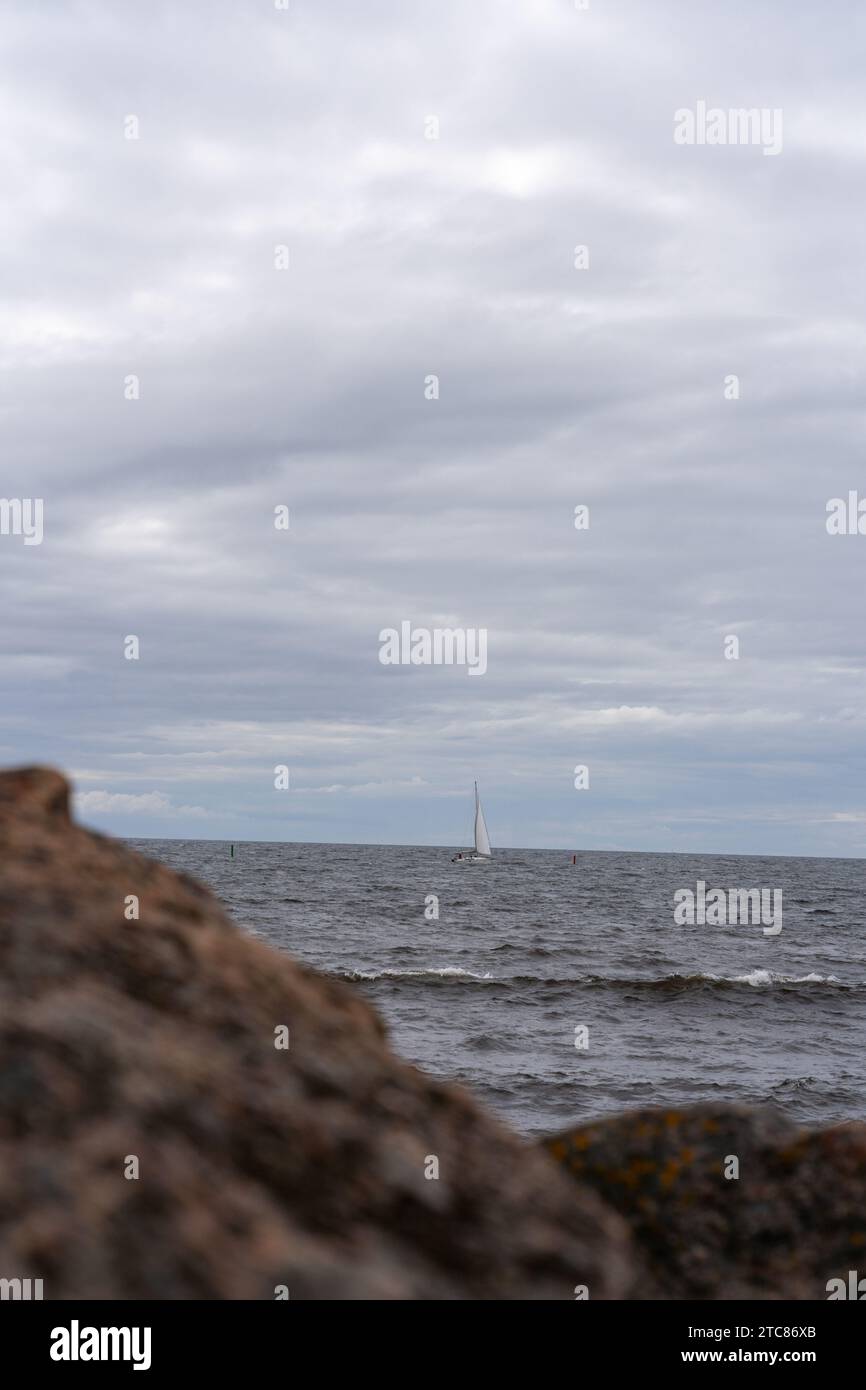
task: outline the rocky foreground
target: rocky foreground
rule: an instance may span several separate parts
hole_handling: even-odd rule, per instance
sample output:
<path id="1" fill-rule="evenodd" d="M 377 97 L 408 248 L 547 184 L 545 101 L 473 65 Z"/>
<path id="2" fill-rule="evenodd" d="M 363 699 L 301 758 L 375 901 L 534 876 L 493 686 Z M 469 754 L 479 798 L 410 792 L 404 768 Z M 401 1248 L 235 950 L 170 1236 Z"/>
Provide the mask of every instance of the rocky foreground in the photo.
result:
<path id="1" fill-rule="evenodd" d="M 502 1126 L 458 1087 L 434 1082 L 392 1054 L 376 1012 L 347 987 L 317 975 L 237 930 L 211 894 L 196 882 L 70 823 L 66 780 L 52 771 L 31 769 L 0 774 L 0 1279 L 42 1278 L 46 1298 L 556 1299 L 686 1297 L 826 1298 L 827 1279 L 866 1267 L 866 1125 L 802 1134 L 773 1113 L 725 1107 L 626 1115 L 531 1147 Z M 732 1155 L 739 1160 L 739 1178 L 726 1177 Z"/>

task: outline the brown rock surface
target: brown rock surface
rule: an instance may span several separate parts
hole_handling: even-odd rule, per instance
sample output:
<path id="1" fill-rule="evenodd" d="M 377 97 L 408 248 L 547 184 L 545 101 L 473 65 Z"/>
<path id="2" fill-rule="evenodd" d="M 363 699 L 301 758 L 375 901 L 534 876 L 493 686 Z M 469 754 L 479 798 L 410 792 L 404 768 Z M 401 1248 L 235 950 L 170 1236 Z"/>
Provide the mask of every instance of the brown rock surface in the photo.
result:
<path id="1" fill-rule="evenodd" d="M 44 1278 L 45 1298 L 273 1298 L 276 1285 L 287 1285 L 291 1298 L 572 1298 L 575 1284 L 587 1284 L 592 1298 L 628 1296 L 634 1269 L 626 1227 L 593 1193 L 578 1191 L 544 1153 L 513 1136 L 457 1088 L 432 1081 L 393 1055 L 373 1009 L 346 987 L 318 976 L 235 929 L 211 894 L 195 882 L 69 822 L 67 783 L 57 773 L 36 769 L 0 774 L 0 1277 Z M 125 900 L 134 894 L 140 901 L 140 920 L 125 919 Z M 439 1181 L 424 1179 L 426 1155 L 439 1158 Z M 275 1049 L 275 1028 L 290 1028 L 290 1050 Z M 128 1155 L 139 1159 L 139 1179 L 123 1176 Z"/>
<path id="2" fill-rule="evenodd" d="M 545 1141 L 544 1147 L 579 1181 L 583 1192 L 588 1185 L 627 1220 L 660 1295 L 675 1298 L 770 1298 L 827 1299 L 827 1280 L 846 1277 L 851 1269 L 866 1277 L 866 1124 L 854 1123 L 820 1131 L 801 1131 L 775 1111 L 728 1105 L 706 1105 L 677 1110 L 640 1111 L 581 1127 Z M 724 1177 L 730 1155 L 739 1159 L 739 1179 Z"/>

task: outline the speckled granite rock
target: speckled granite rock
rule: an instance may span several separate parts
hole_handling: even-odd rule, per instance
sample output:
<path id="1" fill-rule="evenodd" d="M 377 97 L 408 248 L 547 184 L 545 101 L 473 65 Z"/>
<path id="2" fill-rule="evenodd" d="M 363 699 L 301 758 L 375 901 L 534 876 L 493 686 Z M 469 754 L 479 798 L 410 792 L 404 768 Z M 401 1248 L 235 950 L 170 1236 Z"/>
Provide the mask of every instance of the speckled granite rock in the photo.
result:
<path id="1" fill-rule="evenodd" d="M 866 1277 L 866 1123 L 849 1124 L 822 1131 L 801 1131 L 774 1111 L 726 1105 L 632 1113 L 579 1128 L 547 1140 L 543 1145 L 580 1183 L 580 1192 L 590 1187 L 626 1218 L 660 1294 L 675 1298 L 772 1298 L 827 1299 L 827 1280 L 846 1277 L 851 1269 Z M 737 1159 L 739 1178 L 724 1176 L 736 1170 L 731 1160 Z"/>
<path id="2" fill-rule="evenodd" d="M 573 1298 L 575 1285 L 586 1284 L 593 1298 L 627 1296 L 634 1283 L 634 1262 L 625 1225 L 592 1194 L 578 1191 L 545 1154 L 509 1133 L 458 1088 L 435 1083 L 390 1052 L 379 1019 L 363 999 L 238 931 L 201 885 L 69 822 L 67 782 L 56 773 L 36 769 L 0 774 L 0 1277 L 43 1278 L 45 1298 L 271 1298 L 282 1284 L 293 1298 Z M 275 1049 L 275 1028 L 290 1029 L 290 1049 Z M 439 1180 L 425 1179 L 428 1155 L 439 1160 Z"/>

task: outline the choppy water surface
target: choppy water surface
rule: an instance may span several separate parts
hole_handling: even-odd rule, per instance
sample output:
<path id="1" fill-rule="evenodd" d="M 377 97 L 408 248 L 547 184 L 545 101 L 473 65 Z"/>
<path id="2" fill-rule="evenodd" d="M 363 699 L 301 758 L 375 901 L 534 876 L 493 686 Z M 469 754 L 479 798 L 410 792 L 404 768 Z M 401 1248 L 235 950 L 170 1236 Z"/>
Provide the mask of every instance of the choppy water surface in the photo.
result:
<path id="1" fill-rule="evenodd" d="M 532 1135 L 625 1107 L 714 1100 L 775 1101 L 799 1121 L 823 1123 L 866 1115 L 866 861 L 612 853 L 567 854 L 548 851 L 501 851 L 489 866 L 452 865 L 447 849 L 240 843 L 231 859 L 228 844 L 202 841 L 140 841 L 135 847 L 210 884 L 238 923 L 267 942 L 355 985 L 386 1017 L 397 1051 L 433 1074 L 462 1080 L 520 1130 Z M 756 926 L 679 926 L 674 923 L 673 894 L 701 880 L 711 888 L 782 888 L 783 932 L 770 938 Z M 438 921 L 425 918 L 425 899 L 438 895 Z M 589 1048 L 575 1048 L 575 1028 L 589 1027 Z"/>

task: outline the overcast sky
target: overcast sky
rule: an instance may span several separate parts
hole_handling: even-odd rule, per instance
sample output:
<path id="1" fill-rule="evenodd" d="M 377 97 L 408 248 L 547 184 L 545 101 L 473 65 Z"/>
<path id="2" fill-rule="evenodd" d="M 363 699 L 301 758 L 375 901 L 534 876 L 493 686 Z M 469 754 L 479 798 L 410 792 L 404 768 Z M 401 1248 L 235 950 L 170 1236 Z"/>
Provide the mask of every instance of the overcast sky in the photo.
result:
<path id="1" fill-rule="evenodd" d="M 39 4 L 6 2 L 0 12 L 2 496 L 44 499 L 44 543 L 2 535 L 0 759 L 57 764 L 74 777 L 82 819 L 115 835 L 460 844 L 471 841 L 471 781 L 479 778 L 494 845 L 851 855 L 866 854 L 864 603 L 866 536 L 828 536 L 826 501 L 866 487 L 864 436 L 865 11 L 861 3 L 593 0 L 585 13 L 570 0 L 291 0 L 286 13 L 267 0 Z M 487 629 L 488 669 L 382 666 L 378 633 L 402 623 Z M 783 111 L 784 147 L 676 145 L 674 112 L 698 105 Z M 275 765 L 290 767 L 290 791 L 274 789 Z M 590 507 L 590 529 L 574 530 L 575 505 Z M 589 766 L 590 789 L 574 790 L 575 765 Z M 140 638 L 140 660 L 124 659 L 126 636 Z M 290 531 L 273 526 L 278 505 L 290 507 Z M 589 247 L 589 269 L 575 269 L 575 245 Z M 428 375 L 439 376 L 439 400 L 424 399 Z M 128 376 L 139 377 L 140 400 L 124 399 Z M 739 660 L 725 659 L 726 636 L 739 637 Z M 275 246 L 288 247 L 289 270 L 275 268 Z M 740 399 L 724 398 L 729 375 L 739 376 Z"/>

